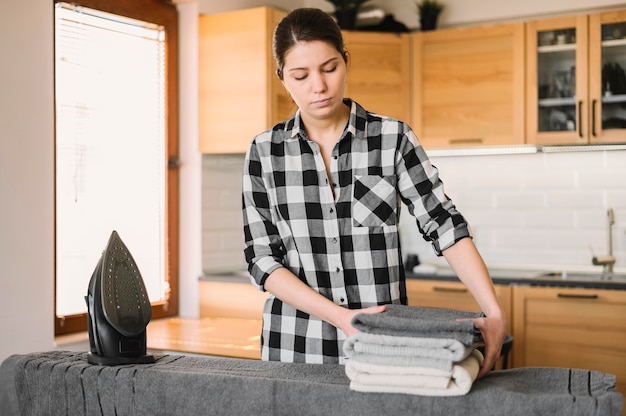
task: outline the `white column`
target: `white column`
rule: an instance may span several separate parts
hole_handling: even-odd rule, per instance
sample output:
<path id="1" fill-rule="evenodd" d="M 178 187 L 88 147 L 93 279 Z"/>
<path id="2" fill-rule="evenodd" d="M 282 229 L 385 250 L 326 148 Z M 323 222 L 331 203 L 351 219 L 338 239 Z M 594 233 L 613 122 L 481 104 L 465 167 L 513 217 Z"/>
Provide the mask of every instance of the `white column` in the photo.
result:
<path id="1" fill-rule="evenodd" d="M 201 244 L 202 240 L 201 207 L 201 195 L 202 157 L 198 149 L 198 3 L 194 0 L 174 0 L 179 13 L 179 66 L 180 132 L 180 222 L 179 313 L 180 317 L 195 318 L 199 317 L 199 295 L 198 280 L 202 272 Z"/>

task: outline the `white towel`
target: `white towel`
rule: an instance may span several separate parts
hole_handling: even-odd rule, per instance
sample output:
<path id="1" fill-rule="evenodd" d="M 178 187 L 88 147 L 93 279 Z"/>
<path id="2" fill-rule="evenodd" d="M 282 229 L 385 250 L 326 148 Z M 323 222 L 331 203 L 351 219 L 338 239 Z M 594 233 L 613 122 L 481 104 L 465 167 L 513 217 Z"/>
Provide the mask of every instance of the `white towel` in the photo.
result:
<path id="1" fill-rule="evenodd" d="M 435 369 L 429 368 L 421 369 L 417 368 L 377 365 L 348 359 L 345 370 L 350 382 L 351 390 L 365 392 L 400 393 L 429 396 L 458 396 L 468 394 L 478 374 L 480 366 L 483 361 L 483 355 L 477 350 L 473 350 L 471 354 L 462 361 L 453 365 L 451 373 L 447 376 Z"/>
<path id="2" fill-rule="evenodd" d="M 405 367 L 374 364 L 352 360 L 348 360 L 346 364 L 346 373 L 352 382 L 365 385 L 409 385 L 413 387 L 444 389 L 448 387 L 452 378 L 453 368 L 449 371 L 441 370 L 429 367 L 423 367 L 405 366 Z"/>

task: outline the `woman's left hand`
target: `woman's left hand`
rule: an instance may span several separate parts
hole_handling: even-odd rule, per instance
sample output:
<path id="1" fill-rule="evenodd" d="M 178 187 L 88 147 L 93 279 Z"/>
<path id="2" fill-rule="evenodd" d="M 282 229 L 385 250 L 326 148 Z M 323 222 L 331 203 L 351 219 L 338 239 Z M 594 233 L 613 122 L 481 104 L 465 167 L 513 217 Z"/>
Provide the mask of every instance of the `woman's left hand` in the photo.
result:
<path id="1" fill-rule="evenodd" d="M 493 317 L 476 318 L 472 319 L 477 329 L 479 329 L 483 337 L 485 344 L 484 360 L 479 371 L 477 378 L 479 379 L 486 375 L 493 367 L 500 356 L 502 347 L 506 333 L 506 321 L 503 317 L 497 316 L 491 316 Z"/>

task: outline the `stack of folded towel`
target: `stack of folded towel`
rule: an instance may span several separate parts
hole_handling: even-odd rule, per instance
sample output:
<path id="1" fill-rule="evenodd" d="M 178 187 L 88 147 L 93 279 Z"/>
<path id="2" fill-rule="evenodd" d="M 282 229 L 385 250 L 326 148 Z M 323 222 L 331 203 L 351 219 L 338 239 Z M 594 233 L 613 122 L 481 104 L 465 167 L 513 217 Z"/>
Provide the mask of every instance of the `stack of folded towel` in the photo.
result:
<path id="1" fill-rule="evenodd" d="M 432 396 L 454 396 L 463 395 L 469 392 L 476 377 L 483 360 L 482 354 L 475 347 L 480 338 L 480 333 L 469 318 L 479 318 L 483 314 L 437 308 L 427 308 L 399 305 L 387 305 L 387 310 L 379 314 L 358 314 L 353 320 L 353 326 L 360 331 L 348 338 L 344 344 L 344 350 L 347 360 L 345 371 L 350 381 L 350 388 L 355 391 L 401 393 Z"/>

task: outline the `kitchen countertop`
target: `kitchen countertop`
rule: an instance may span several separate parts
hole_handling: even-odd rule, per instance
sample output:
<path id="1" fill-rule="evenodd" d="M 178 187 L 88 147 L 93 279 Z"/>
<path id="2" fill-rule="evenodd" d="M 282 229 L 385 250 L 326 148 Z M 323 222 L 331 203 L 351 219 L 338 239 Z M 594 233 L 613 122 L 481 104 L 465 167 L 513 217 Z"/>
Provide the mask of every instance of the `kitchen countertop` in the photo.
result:
<path id="1" fill-rule="evenodd" d="M 612 275 L 612 278 L 603 278 L 602 273 L 595 270 L 564 268 L 533 268 L 509 266 L 511 267 L 490 267 L 489 271 L 494 283 L 508 285 L 543 286 L 626 290 L 626 272 L 620 270 Z M 423 264 L 411 271 L 406 272 L 406 279 L 446 281 L 459 281 L 458 277 L 447 264 Z M 224 272 L 208 273 L 200 277 L 200 281 L 210 281 L 235 282 L 250 283 L 247 271 L 236 271 L 234 272 Z"/>
<path id="2" fill-rule="evenodd" d="M 520 268 L 489 268 L 490 274 L 495 284 L 513 285 L 567 287 L 626 290 L 626 274 L 616 273 L 609 278 L 603 277 L 601 273 L 585 271 L 562 271 L 542 269 L 533 270 Z M 407 279 L 435 280 L 440 281 L 459 281 L 458 277 L 449 267 L 441 266 L 426 265 L 415 268 L 415 272 L 406 272 Z"/>
<path id="3" fill-rule="evenodd" d="M 149 350 L 191 353 L 252 359 L 260 359 L 260 336 L 262 323 L 260 319 L 245 319 L 221 317 L 207 317 L 198 319 L 190 318 L 171 318 L 157 319 L 150 322 L 147 329 L 147 345 Z"/>

